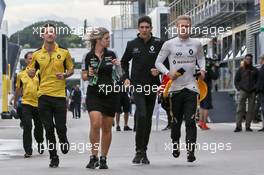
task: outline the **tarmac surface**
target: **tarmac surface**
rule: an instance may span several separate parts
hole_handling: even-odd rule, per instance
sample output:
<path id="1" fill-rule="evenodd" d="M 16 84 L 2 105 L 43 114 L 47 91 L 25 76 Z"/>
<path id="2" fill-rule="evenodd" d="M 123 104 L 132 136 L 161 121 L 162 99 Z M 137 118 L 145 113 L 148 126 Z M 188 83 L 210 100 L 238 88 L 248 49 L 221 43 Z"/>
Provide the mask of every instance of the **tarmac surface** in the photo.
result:
<path id="1" fill-rule="evenodd" d="M 19 126 L 19 120 L 0 120 L 0 174 L 5 175 L 18 175 L 22 174 L 31 175 L 54 174 L 58 175 L 62 174 L 69 175 L 75 174 L 82 175 L 80 174 L 121 175 L 128 175 L 132 174 L 143 175 L 149 174 L 154 175 L 170 174 L 199 175 L 211 174 L 216 175 L 260 175 L 264 174 L 263 164 L 264 150 L 264 133 L 255 131 L 261 128 L 261 124 L 253 124 L 254 132 L 248 132 L 234 133 L 235 123 L 228 124 L 224 123 L 210 124 L 211 130 L 207 131 L 201 131 L 198 127 L 198 143 L 201 149 L 196 152 L 197 161 L 189 164 L 186 160 L 186 150 L 181 151 L 180 157 L 176 159 L 171 155 L 170 131 L 161 131 L 166 125 L 166 121 L 160 120 L 157 131 L 154 118 L 148 151 L 148 156 L 150 161 L 150 165 L 132 165 L 132 160 L 135 153 L 135 133 L 131 131 L 126 131 L 116 132 L 113 126 L 113 139 L 108 158 L 109 170 L 94 170 L 86 169 L 85 167 L 89 160 L 89 142 L 88 138 L 89 122 L 87 113 L 83 113 L 81 119 L 72 119 L 71 113 L 68 113 L 68 137 L 71 145 L 71 149 L 69 153 L 65 155 L 58 151 L 60 158 L 60 164 L 58 169 L 52 169 L 48 167 L 49 159 L 47 149 L 43 155 L 39 155 L 35 149 L 31 158 L 27 159 L 23 157 L 24 153 L 22 143 L 22 130 Z M 182 130 L 182 137 L 181 141 L 185 142 L 185 127 L 183 123 Z M 129 123 L 130 127 L 133 127 L 133 117 L 131 117 Z M 123 131 L 123 120 L 121 116 L 121 127 Z M 87 143 L 87 148 L 83 145 Z"/>

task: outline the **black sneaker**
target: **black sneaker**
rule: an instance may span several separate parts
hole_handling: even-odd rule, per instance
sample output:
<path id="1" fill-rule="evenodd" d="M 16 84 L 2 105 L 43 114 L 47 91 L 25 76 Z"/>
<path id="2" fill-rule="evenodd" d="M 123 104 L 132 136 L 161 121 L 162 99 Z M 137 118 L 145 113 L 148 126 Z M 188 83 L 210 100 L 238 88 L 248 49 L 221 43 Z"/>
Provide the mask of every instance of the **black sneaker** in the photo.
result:
<path id="1" fill-rule="evenodd" d="M 173 149 L 172 153 L 173 157 L 178 158 L 180 155 L 180 149 L 179 148 L 180 146 L 178 142 L 173 142 Z"/>
<path id="2" fill-rule="evenodd" d="M 240 128 L 236 127 L 234 131 L 235 132 L 241 132 L 243 130 Z"/>
<path id="3" fill-rule="evenodd" d="M 38 143 L 38 152 L 39 154 L 43 154 L 44 152 L 44 144 L 42 143 Z"/>
<path id="4" fill-rule="evenodd" d="M 187 156 L 187 162 L 194 162 L 196 160 L 196 156 L 195 158 L 194 152 L 190 151 L 188 151 Z"/>
<path id="5" fill-rule="evenodd" d="M 67 154 L 69 150 L 69 148 L 70 146 L 68 141 L 64 142 L 61 142 L 60 145 L 61 152 L 64 154 Z"/>
<path id="6" fill-rule="evenodd" d="M 30 158 L 32 155 L 32 153 L 25 153 L 24 156 L 24 158 Z"/>
<path id="7" fill-rule="evenodd" d="M 143 158 L 143 154 L 141 152 L 137 152 L 133 160 L 132 161 L 133 164 L 140 164 Z"/>
<path id="8" fill-rule="evenodd" d="M 150 164 L 150 162 L 148 158 L 146 153 L 143 153 L 143 157 L 141 161 L 142 164 Z"/>
<path id="9" fill-rule="evenodd" d="M 258 130 L 260 132 L 264 132 L 264 126 L 262 129 Z"/>
<path id="10" fill-rule="evenodd" d="M 132 129 L 128 126 L 124 126 L 124 131 L 132 131 Z"/>
<path id="11" fill-rule="evenodd" d="M 50 162 L 49 167 L 52 168 L 57 168 L 59 165 L 59 157 L 57 156 L 52 157 L 50 158 Z"/>
<path id="12" fill-rule="evenodd" d="M 93 169 L 94 169 L 99 166 L 99 162 L 98 158 L 94 155 L 92 155 L 91 157 L 90 155 L 90 160 L 86 167 L 86 168 Z"/>
<path id="13" fill-rule="evenodd" d="M 121 130 L 120 126 L 117 126 L 116 129 L 116 131 L 121 131 Z"/>
<path id="14" fill-rule="evenodd" d="M 249 132 L 253 132 L 253 130 L 249 127 L 245 129 L 247 130 L 245 131 Z"/>
<path id="15" fill-rule="evenodd" d="M 101 156 L 100 158 L 100 162 L 99 169 L 108 169 L 107 163 L 106 159 L 108 159 L 104 156 Z"/>

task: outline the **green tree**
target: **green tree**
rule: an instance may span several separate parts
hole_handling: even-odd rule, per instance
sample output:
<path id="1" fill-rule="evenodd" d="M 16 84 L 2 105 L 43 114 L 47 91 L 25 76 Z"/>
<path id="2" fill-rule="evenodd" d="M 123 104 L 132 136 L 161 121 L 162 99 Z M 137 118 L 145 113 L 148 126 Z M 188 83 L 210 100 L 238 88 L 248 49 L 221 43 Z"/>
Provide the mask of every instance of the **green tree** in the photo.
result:
<path id="1" fill-rule="evenodd" d="M 38 48 L 42 46 L 43 41 L 41 37 L 41 28 L 44 24 L 49 23 L 50 23 L 54 24 L 57 28 L 57 35 L 56 42 L 63 47 L 69 48 L 72 47 L 85 47 L 84 43 L 82 40 L 82 38 L 77 35 L 71 34 L 71 32 L 70 27 L 62 22 L 49 20 L 47 21 L 43 21 L 35 23 L 26 27 L 22 30 L 18 31 L 12 35 L 11 34 L 10 40 L 11 42 L 18 43 L 24 47 Z"/>

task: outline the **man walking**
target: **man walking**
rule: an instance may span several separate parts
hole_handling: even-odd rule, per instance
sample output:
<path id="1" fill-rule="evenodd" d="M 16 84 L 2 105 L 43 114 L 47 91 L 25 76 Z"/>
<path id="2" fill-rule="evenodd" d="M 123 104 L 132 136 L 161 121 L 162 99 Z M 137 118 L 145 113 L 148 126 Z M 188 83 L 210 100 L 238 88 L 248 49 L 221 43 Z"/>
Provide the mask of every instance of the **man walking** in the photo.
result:
<path id="1" fill-rule="evenodd" d="M 72 93 L 72 99 L 71 97 L 73 104 L 74 102 L 74 109 L 75 115 L 74 115 L 76 119 L 80 118 L 81 116 L 81 105 L 82 97 L 82 93 L 80 89 L 79 85 L 76 85 L 76 86 Z"/>
<path id="2" fill-rule="evenodd" d="M 63 154 L 66 154 L 69 150 L 69 143 L 67 138 L 66 117 L 67 108 L 66 107 L 66 96 L 65 91 L 66 83 L 65 79 L 69 77 L 73 74 L 73 65 L 72 61 L 71 56 L 68 50 L 61 47 L 55 42 L 56 34 L 56 29 L 55 25 L 51 24 L 45 24 L 42 28 L 42 36 L 44 43 L 42 47 L 33 53 L 33 59 L 31 64 L 29 65 L 30 69 L 28 72 L 29 76 L 34 77 L 36 70 L 39 70 L 39 74 L 40 82 L 38 93 L 39 101 L 38 99 L 39 107 L 40 117 L 44 125 L 46 133 L 46 138 L 48 143 L 48 147 L 50 155 L 50 162 L 49 166 L 53 168 L 58 167 L 59 163 L 59 158 L 57 154 L 55 133 L 55 128 L 58 135 L 59 140 L 60 144 L 60 148 Z"/>
<path id="3" fill-rule="evenodd" d="M 44 142 L 43 133 L 43 128 L 42 123 L 39 116 L 38 105 L 37 91 L 39 84 L 39 79 L 38 75 L 32 78 L 29 77 L 27 73 L 28 67 L 27 68 L 19 73 L 17 77 L 16 84 L 16 89 L 14 99 L 14 105 L 15 109 L 18 109 L 18 101 L 21 95 L 22 97 L 22 111 L 21 120 L 23 127 L 23 145 L 25 153 L 23 157 L 28 158 L 32 156 L 33 149 L 32 148 L 32 118 L 34 122 L 34 136 L 38 144 L 38 150 L 39 154 L 43 154 L 44 150 L 43 140 Z M 34 52 L 29 52 L 25 54 L 25 61 L 28 66 L 31 63 L 32 59 L 32 53 Z"/>
<path id="4" fill-rule="evenodd" d="M 127 43 L 126 49 L 121 61 L 122 66 L 125 72 L 126 79 L 124 83 L 125 85 L 129 85 L 131 80 L 132 86 L 151 86 L 156 85 L 157 87 L 160 83 L 159 76 L 159 71 L 155 67 L 155 62 L 158 54 L 162 46 L 163 42 L 159 38 L 153 37 L 151 33 L 152 29 L 152 23 L 150 17 L 146 16 L 139 18 L 138 27 L 139 33 L 135 39 Z M 146 164 L 150 163 L 146 154 L 151 130 L 152 120 L 152 116 L 156 98 L 156 92 L 151 92 L 149 95 L 144 92 L 134 92 L 133 95 L 136 107 L 135 115 L 136 119 L 136 154 L 132 162 L 135 164 L 139 164 L 141 163 Z M 132 60 L 132 67 L 131 74 L 129 77 L 129 61 Z"/>
<path id="5" fill-rule="evenodd" d="M 170 103 L 173 120 L 171 124 L 171 137 L 173 145 L 173 153 L 172 153 L 175 158 L 179 157 L 180 153 L 180 147 L 181 125 L 183 120 L 183 116 L 185 117 L 186 137 L 187 159 L 188 162 L 192 162 L 196 160 L 196 158 L 194 154 L 195 150 L 195 146 L 197 138 L 197 130 L 196 125 L 195 116 L 197 105 L 197 95 L 199 92 L 196 80 L 196 78 L 194 77 L 196 65 L 200 66 L 200 79 L 203 79 L 205 75 L 205 61 L 203 52 L 203 48 L 200 42 L 197 40 L 190 38 L 191 18 L 183 15 L 178 17 L 176 21 L 176 25 L 178 32 L 178 37 L 172 39 L 164 43 L 155 64 L 159 71 L 166 75 L 168 75 L 172 82 L 169 92 Z M 163 63 L 168 56 L 170 68 L 168 70 Z"/>
<path id="6" fill-rule="evenodd" d="M 237 101 L 236 120 L 236 127 L 234 131 L 234 132 L 238 132 L 242 131 L 242 123 L 243 117 L 246 114 L 246 131 L 252 132 L 253 131 L 250 127 L 254 112 L 255 105 L 256 91 L 256 85 L 258 78 L 258 70 L 252 64 L 253 55 L 251 54 L 247 54 L 244 59 L 243 62 L 243 66 L 242 66 L 237 70 L 234 83 L 236 88 L 239 93 L 238 102 Z M 248 99 L 248 107 L 247 114 L 246 111 L 246 103 Z"/>

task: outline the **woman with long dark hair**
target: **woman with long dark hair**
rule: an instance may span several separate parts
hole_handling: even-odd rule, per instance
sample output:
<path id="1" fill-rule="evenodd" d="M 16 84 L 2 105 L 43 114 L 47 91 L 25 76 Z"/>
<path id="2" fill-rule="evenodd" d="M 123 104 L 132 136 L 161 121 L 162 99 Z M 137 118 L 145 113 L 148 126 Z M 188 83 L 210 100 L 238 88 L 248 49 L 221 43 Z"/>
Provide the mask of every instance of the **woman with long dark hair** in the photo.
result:
<path id="1" fill-rule="evenodd" d="M 92 146 L 90 161 L 86 167 L 89 168 L 94 169 L 99 166 L 100 169 L 108 169 L 106 159 L 109 149 L 111 143 L 112 135 L 111 131 L 112 127 L 113 119 L 115 115 L 116 109 L 115 105 L 118 98 L 117 94 L 113 92 L 107 92 L 104 90 L 111 88 L 113 89 L 114 79 L 113 81 L 114 68 L 119 65 L 119 61 L 117 61 L 115 53 L 107 49 L 109 47 L 110 41 L 109 31 L 104 28 L 97 28 L 89 33 L 88 41 L 90 42 L 91 48 L 90 52 L 86 55 L 83 66 L 82 76 L 83 80 L 88 80 L 89 84 L 87 90 L 86 101 L 87 109 L 89 114 L 90 120 L 90 135 L 89 135 Z M 99 144 L 101 147 L 101 152 L 100 161 L 98 158 L 98 154 Z M 100 140 L 100 130 L 103 133 Z"/>

